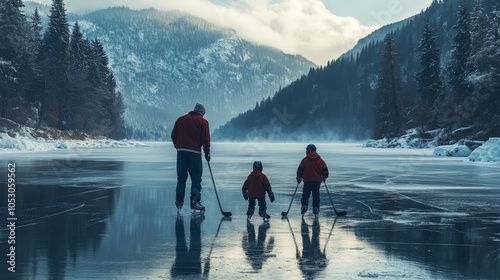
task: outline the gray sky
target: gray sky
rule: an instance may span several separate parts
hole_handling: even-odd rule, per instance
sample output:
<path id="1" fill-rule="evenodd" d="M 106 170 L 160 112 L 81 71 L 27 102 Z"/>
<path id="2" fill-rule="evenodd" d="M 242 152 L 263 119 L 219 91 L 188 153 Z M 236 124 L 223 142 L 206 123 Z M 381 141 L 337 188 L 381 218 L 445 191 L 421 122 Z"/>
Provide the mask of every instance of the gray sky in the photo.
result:
<path id="1" fill-rule="evenodd" d="M 139 0 L 105 0 L 65 0 L 66 6 L 69 12 L 81 13 L 100 8 L 112 6 L 127 6 L 134 9 L 139 9 L 153 7 L 164 10 L 175 9 L 185 11 L 221 26 L 232 28 L 243 38 L 259 44 L 272 46 L 290 54 L 300 54 L 319 65 L 325 65 L 328 61 L 336 58 L 354 46 L 357 41 L 383 25 L 404 19 L 417 13 L 429 6 L 432 0 L 314 0 Z M 40 3 L 50 4 L 52 0 L 33 0 Z"/>

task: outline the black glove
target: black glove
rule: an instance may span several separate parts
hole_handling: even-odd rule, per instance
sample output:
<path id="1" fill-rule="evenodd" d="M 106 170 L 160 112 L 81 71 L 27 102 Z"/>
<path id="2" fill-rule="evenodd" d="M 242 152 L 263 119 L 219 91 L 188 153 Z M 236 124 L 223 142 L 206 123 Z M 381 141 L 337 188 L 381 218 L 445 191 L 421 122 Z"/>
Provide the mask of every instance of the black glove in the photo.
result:
<path id="1" fill-rule="evenodd" d="M 328 178 L 323 178 L 323 182 L 326 182 L 326 179 Z"/>
<path id="2" fill-rule="evenodd" d="M 303 179 L 298 177 L 296 179 L 298 184 L 299 183 L 302 181 L 302 180 Z"/>
<path id="3" fill-rule="evenodd" d="M 243 198 L 246 200 L 248 200 L 248 196 L 246 192 L 243 192 Z"/>
<path id="4" fill-rule="evenodd" d="M 211 157 L 210 154 L 205 154 L 205 158 L 207 162 L 210 162 Z"/>
<path id="5" fill-rule="evenodd" d="M 275 197 L 273 192 L 271 192 L 267 195 L 269 195 L 269 198 L 271 203 L 275 201 Z"/>

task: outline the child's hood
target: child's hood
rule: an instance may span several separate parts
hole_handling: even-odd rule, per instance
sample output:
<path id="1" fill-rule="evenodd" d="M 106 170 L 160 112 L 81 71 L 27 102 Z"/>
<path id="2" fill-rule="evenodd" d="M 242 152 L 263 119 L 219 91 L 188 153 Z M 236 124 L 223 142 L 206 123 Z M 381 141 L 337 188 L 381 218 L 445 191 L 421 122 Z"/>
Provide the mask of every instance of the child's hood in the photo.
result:
<path id="1" fill-rule="evenodd" d="M 250 176 L 259 177 L 262 175 L 262 171 L 258 170 L 255 170 L 251 172 L 249 176 L 250 178 Z"/>
<path id="2" fill-rule="evenodd" d="M 311 152 L 307 153 L 307 159 L 311 161 L 315 161 L 321 158 L 319 154 L 315 151 L 309 151 Z"/>

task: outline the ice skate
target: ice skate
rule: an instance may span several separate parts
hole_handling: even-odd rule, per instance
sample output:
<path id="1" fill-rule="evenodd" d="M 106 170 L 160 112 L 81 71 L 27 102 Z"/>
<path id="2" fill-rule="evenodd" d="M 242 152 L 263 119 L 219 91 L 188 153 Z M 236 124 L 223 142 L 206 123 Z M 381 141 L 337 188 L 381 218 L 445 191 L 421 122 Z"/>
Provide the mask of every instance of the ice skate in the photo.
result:
<path id="1" fill-rule="evenodd" d="M 316 219 L 319 215 L 319 211 L 320 213 L 319 207 L 313 207 L 313 213 L 315 216 Z"/>
<path id="2" fill-rule="evenodd" d="M 308 206 L 305 205 L 301 207 L 301 213 L 303 217 L 305 214 L 308 210 Z"/>
<path id="3" fill-rule="evenodd" d="M 205 206 L 202 205 L 200 201 L 201 201 L 201 195 L 199 194 L 197 195 L 192 195 L 191 198 L 191 210 L 192 214 L 203 214 L 205 211 Z"/>
<path id="4" fill-rule="evenodd" d="M 192 203 L 191 210 L 192 214 L 204 214 L 205 212 L 205 206 L 202 205 L 201 202 L 197 202 L 193 204 Z"/>
<path id="5" fill-rule="evenodd" d="M 264 211 L 260 211 L 259 214 L 263 219 L 264 222 L 269 222 L 269 219 L 272 217 L 268 214 L 266 214 L 268 213 Z"/>
<path id="6" fill-rule="evenodd" d="M 246 214 L 247 214 L 247 219 L 249 222 L 254 213 L 254 210 L 253 209 L 249 209 Z"/>

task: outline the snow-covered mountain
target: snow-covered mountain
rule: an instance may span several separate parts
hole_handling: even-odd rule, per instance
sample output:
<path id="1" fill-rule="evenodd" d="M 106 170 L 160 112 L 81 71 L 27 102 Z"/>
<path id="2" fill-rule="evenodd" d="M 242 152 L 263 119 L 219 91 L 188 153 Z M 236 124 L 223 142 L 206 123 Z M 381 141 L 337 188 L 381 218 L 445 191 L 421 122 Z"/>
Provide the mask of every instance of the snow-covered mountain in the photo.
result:
<path id="1" fill-rule="evenodd" d="M 171 128 L 177 117 L 193 109 L 196 102 L 205 103 L 207 110 L 206 117 L 213 129 L 226 122 L 240 113 L 254 107 L 257 102 L 274 94 L 281 86 L 285 86 L 308 71 L 314 64 L 301 56 L 285 54 L 278 50 L 263 46 L 256 45 L 244 40 L 233 30 L 221 28 L 193 16 L 175 11 L 167 12 L 150 9 L 137 11 L 122 7 L 116 7 L 92 12 L 83 16 L 72 14 L 67 15 L 71 25 L 77 20 L 84 34 L 91 39 L 98 37 L 110 58 L 111 65 L 118 82 L 118 88 L 122 92 L 126 108 L 124 116 L 128 137 L 139 139 L 169 139 Z M 45 10 L 47 6 L 38 6 L 42 14 L 49 14 Z M 30 3 L 26 8 L 27 12 L 31 9 L 37 4 Z"/>

